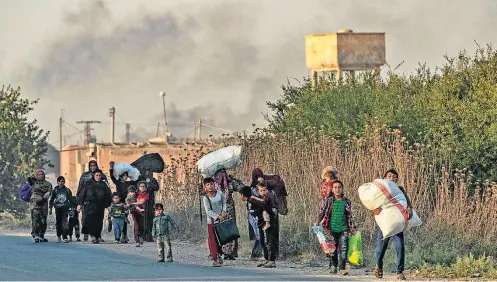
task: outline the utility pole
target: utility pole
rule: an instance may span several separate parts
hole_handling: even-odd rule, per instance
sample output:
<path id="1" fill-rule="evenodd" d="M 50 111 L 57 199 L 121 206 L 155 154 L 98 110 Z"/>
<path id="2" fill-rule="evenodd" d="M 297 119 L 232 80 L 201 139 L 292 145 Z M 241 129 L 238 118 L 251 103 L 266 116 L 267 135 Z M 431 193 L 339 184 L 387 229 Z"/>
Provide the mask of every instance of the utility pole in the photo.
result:
<path id="1" fill-rule="evenodd" d="M 109 109 L 109 116 L 111 119 L 110 126 L 111 124 L 110 133 L 110 143 L 114 144 L 115 130 L 115 114 L 116 112 L 115 107 L 113 107 Z"/>
<path id="2" fill-rule="evenodd" d="M 160 121 L 157 125 L 156 137 L 160 136 L 159 135 L 160 125 Z"/>
<path id="3" fill-rule="evenodd" d="M 131 125 L 128 123 L 126 123 L 126 143 L 129 143 L 130 141 L 130 133 Z"/>
<path id="4" fill-rule="evenodd" d="M 91 124 L 99 124 L 102 122 L 98 121 L 77 121 L 78 124 L 84 124 L 84 145 L 88 145 L 91 138 L 91 133 L 92 127 L 91 129 Z"/>
<path id="5" fill-rule="evenodd" d="M 64 145 L 63 142 L 63 120 L 64 110 L 61 110 L 61 115 L 59 121 L 59 152 L 61 152 Z"/>
<path id="6" fill-rule="evenodd" d="M 165 100 L 166 92 L 161 92 L 159 93 L 162 98 L 163 102 L 163 108 L 165 124 L 164 128 L 165 132 L 164 136 L 167 141 L 168 129 L 167 119 L 166 112 L 166 105 Z"/>
<path id="7" fill-rule="evenodd" d="M 197 126 L 198 133 L 197 134 L 199 140 L 201 140 L 202 136 L 201 138 L 202 132 L 202 119 L 199 119 Z"/>

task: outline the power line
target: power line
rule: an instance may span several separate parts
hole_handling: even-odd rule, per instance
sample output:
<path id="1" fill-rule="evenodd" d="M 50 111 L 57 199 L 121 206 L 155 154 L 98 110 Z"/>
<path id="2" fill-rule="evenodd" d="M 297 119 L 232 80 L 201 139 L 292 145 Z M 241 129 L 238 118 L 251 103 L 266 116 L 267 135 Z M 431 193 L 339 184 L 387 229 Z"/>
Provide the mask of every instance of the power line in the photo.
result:
<path id="1" fill-rule="evenodd" d="M 121 117 L 117 111 L 114 113 L 126 124 L 128 123 Z"/>

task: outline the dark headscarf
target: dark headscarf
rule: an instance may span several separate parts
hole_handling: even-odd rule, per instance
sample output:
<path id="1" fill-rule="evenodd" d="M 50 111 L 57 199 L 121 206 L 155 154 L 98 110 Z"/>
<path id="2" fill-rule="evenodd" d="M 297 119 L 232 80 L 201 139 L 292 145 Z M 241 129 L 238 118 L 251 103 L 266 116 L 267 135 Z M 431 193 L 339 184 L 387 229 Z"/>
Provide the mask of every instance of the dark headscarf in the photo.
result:
<path id="1" fill-rule="evenodd" d="M 263 171 L 259 168 L 255 168 L 252 172 L 252 181 L 257 181 L 257 178 L 261 177 L 265 176 L 264 175 Z"/>

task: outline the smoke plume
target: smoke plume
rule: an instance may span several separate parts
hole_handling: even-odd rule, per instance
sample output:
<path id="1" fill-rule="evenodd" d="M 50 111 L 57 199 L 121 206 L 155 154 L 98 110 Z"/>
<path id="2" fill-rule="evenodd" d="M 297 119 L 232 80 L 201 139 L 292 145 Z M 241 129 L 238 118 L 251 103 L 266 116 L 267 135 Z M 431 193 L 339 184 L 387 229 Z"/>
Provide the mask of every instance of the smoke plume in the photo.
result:
<path id="1" fill-rule="evenodd" d="M 57 123 L 61 108 L 65 109 L 65 119 L 74 124 L 78 120 L 102 120 L 103 124 L 94 126 L 98 140 L 108 140 L 108 108 L 115 106 L 119 116 L 118 122 L 132 124 L 134 139 L 154 137 L 158 121 L 163 123 L 161 91 L 166 91 L 167 113 L 170 130 L 175 136 L 192 137 L 196 119 L 204 119 L 214 126 L 235 131 L 251 128 L 252 123 L 264 125 L 262 113 L 267 111 L 265 101 L 277 99 L 281 93 L 279 87 L 292 77 L 299 79 L 308 74 L 305 64 L 304 47 L 304 36 L 308 34 L 334 32 L 338 29 L 350 28 L 358 32 L 386 32 L 388 63 L 393 66 L 405 61 L 399 71 L 412 72 L 419 62 L 433 66 L 443 63 L 443 54 L 455 55 L 460 49 L 476 49 L 475 40 L 482 44 L 497 40 L 497 34 L 491 30 L 497 23 L 497 2 L 489 0 L 481 1 L 476 4 L 464 0 L 444 1 L 363 1 L 299 0 L 277 1 L 197 1 L 164 8 L 137 9 L 120 18 L 115 18 L 109 1 L 84 1 L 80 8 L 65 15 L 58 32 L 41 44 L 39 55 L 15 70 L 17 79 L 13 82 L 22 86 L 30 96 L 42 98 L 35 114 L 43 127 L 53 131 L 52 140 L 57 141 Z M 124 136 L 124 126 L 118 125 L 118 136 Z"/>

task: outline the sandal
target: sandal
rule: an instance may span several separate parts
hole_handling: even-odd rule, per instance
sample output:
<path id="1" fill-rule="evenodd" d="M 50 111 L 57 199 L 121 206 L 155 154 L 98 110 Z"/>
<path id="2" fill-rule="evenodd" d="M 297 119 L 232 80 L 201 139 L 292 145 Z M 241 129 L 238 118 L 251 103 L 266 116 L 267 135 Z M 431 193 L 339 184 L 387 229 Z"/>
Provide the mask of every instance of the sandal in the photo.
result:
<path id="1" fill-rule="evenodd" d="M 377 266 L 375 270 L 375 277 L 379 279 L 382 279 L 383 277 L 383 270 Z"/>

